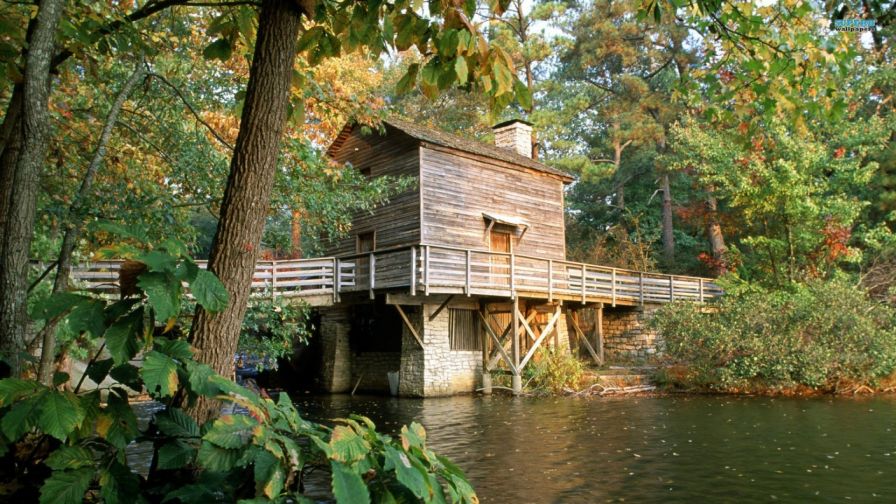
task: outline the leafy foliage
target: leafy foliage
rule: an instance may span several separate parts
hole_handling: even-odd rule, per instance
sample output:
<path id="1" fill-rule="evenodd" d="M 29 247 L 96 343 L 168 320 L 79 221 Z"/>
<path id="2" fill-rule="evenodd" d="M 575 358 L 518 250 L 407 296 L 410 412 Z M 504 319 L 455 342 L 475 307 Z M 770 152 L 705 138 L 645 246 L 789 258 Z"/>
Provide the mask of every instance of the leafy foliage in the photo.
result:
<path id="1" fill-rule="evenodd" d="M 338 502 L 479 502 L 460 469 L 426 448 L 424 429 L 417 423 L 403 429 L 399 440 L 378 432 L 370 420 L 359 416 L 339 421 L 334 428 L 303 420 L 285 393 L 276 401 L 236 385 L 195 360 L 188 341 L 175 337 L 168 320 L 177 318 L 183 280 L 206 290 L 195 298 L 208 310 L 222 309 L 227 300 L 214 276 L 204 277 L 190 258 L 168 251 L 184 249 L 173 244 L 140 255 L 143 268 L 136 281 L 137 291 L 121 301 L 111 302 L 87 296 L 53 296 L 33 311 L 40 317 L 79 317 L 81 327 L 101 327 L 90 334 L 105 334 L 111 357 L 103 360 L 98 352 L 88 365 L 87 374 L 99 382 L 108 374 L 119 381 L 109 387 L 107 400 L 103 401 L 99 392 L 62 391 L 28 379 L 0 379 L 0 449 L 17 485 L 40 487 L 40 503 L 71 504 L 100 499 L 105 502 L 164 501 L 197 502 L 248 499 L 260 502 L 302 501 L 304 478 L 313 470 L 330 470 L 333 494 Z M 182 409 L 200 397 L 216 398 L 230 403 L 247 414 L 227 414 L 200 426 Z M 146 428 L 139 428 L 124 386 L 144 391 L 165 406 Z M 148 475 L 136 475 L 126 463 L 125 448 L 134 441 L 152 444 L 154 460 Z M 101 309 L 88 311 L 96 320 L 79 315 L 79 307 L 96 305 Z M 142 367 L 130 363 L 137 354 L 142 353 Z M 27 469 L 44 464 L 49 472 Z M 36 448 L 49 445 L 48 454 Z"/>

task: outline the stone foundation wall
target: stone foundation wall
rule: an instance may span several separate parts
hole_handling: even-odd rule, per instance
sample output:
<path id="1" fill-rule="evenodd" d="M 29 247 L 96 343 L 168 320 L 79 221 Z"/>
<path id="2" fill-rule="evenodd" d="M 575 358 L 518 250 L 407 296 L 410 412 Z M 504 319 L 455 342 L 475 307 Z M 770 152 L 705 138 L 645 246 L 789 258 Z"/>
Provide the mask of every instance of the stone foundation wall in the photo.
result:
<path id="1" fill-rule="evenodd" d="M 320 326 L 320 332 L 322 352 L 321 379 L 321 385 L 324 390 L 334 393 L 350 391 L 352 385 L 351 376 L 352 358 L 349 343 L 350 320 L 347 308 L 343 307 L 320 308 L 321 321 Z"/>
<path id="2" fill-rule="evenodd" d="M 387 372 L 399 371 L 401 363 L 401 352 L 363 352 L 352 355 L 351 372 L 351 382 L 353 388 L 358 382 L 358 391 L 374 392 L 386 394 L 390 393 Z"/>
<path id="3" fill-rule="evenodd" d="M 605 307 L 603 314 L 603 329 L 605 354 L 608 360 L 619 359 L 636 359 L 649 357 L 658 353 L 658 349 L 661 344 L 661 336 L 655 331 L 649 328 L 648 323 L 657 308 L 646 306 L 637 308 L 623 307 L 611 308 Z"/>

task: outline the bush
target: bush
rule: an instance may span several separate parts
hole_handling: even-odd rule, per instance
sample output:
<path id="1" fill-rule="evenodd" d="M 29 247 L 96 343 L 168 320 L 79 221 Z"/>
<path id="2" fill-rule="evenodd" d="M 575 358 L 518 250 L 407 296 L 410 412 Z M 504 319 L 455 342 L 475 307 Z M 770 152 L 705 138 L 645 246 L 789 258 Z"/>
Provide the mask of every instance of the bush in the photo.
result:
<path id="1" fill-rule="evenodd" d="M 675 365 L 684 365 L 688 372 L 675 374 L 682 385 L 723 391 L 749 391 L 810 389 L 818 391 L 840 391 L 854 385 L 872 385 L 892 374 L 896 368 L 896 309 L 872 301 L 864 291 L 842 280 L 831 280 L 792 285 L 785 289 L 771 290 L 752 285 L 732 287 L 722 301 L 708 307 L 682 303 L 668 305 L 657 312 L 652 322 L 664 337 L 664 352 Z"/>
<path id="2" fill-rule="evenodd" d="M 537 392 L 556 394 L 561 394 L 569 389 L 578 390 L 585 376 L 585 365 L 576 357 L 568 351 L 559 351 L 552 348 L 542 348 L 538 351 L 529 365 L 524 368 L 522 377 L 527 389 Z"/>
<path id="3" fill-rule="evenodd" d="M 98 384 L 110 375 L 117 383 L 104 391 L 59 390 L 70 378 L 61 372 L 50 387 L 36 381 L 13 378 L 0 381 L 0 493 L 6 501 L 72 504 L 83 502 L 234 502 L 244 499 L 254 502 L 307 502 L 303 495 L 306 476 L 315 470 L 327 471 L 336 502 L 478 502 L 474 491 L 458 468 L 426 447 L 424 429 L 416 423 L 402 429 L 398 440 L 379 433 L 367 418 L 355 417 L 337 421 L 334 428 L 303 420 L 285 393 L 274 402 L 213 373 L 210 367 L 193 360 L 193 350 L 186 340 L 173 336 L 184 284 L 189 284 L 196 301 L 208 311 L 219 311 L 227 305 L 227 292 L 214 275 L 199 269 L 192 260 L 170 249 L 139 254 L 128 269 L 135 275 L 129 280 L 122 276 L 122 292 L 132 292 L 116 302 L 74 293 L 60 293 L 35 306 L 31 317 L 46 320 L 61 317 L 77 332 L 96 338 L 103 337 L 108 359 L 96 352 L 85 373 Z M 201 397 L 233 402 L 247 414 L 227 415 L 199 426 L 183 409 Z M 144 429 L 139 426 L 125 387 L 145 391 L 164 407 Z M 125 448 L 134 441 L 152 445 L 152 462 L 146 477 L 134 473 L 126 457 Z M 130 362 L 142 353 L 141 368 Z"/>

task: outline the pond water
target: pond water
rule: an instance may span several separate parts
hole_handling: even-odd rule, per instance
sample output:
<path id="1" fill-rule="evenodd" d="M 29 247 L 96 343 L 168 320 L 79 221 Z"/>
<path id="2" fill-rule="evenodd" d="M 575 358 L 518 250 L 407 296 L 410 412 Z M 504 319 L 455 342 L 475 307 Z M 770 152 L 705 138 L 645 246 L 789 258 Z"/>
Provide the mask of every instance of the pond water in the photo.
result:
<path id="1" fill-rule="evenodd" d="M 403 424 L 418 420 L 427 430 L 430 447 L 454 460 L 467 472 L 483 503 L 638 502 L 896 502 L 896 399 L 889 397 L 862 399 L 813 398 L 809 399 L 706 397 L 553 398 L 465 397 L 417 400 L 380 397 L 310 396 L 294 398 L 306 417 L 322 420 L 358 412 L 373 419 L 381 430 L 395 432 Z"/>

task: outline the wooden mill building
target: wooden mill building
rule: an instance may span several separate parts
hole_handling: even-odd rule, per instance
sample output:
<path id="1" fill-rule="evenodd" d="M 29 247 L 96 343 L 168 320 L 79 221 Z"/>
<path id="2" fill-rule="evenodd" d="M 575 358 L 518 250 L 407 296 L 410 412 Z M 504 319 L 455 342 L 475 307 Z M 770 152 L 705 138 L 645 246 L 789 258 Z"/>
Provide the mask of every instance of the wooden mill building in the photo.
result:
<path id="1" fill-rule="evenodd" d="M 401 395 L 420 396 L 444 395 L 490 388 L 492 371 L 510 373 L 514 390 L 520 390 L 520 373 L 542 347 L 550 345 L 567 352 L 571 332 L 596 361 L 603 360 L 603 328 L 608 325 L 624 329 L 638 318 L 639 311 L 630 309 L 676 298 L 702 299 L 717 289 L 700 279 L 676 278 L 566 262 L 563 189 L 575 180 L 568 174 L 531 159 L 532 125 L 522 121 L 511 121 L 494 126 L 496 145 L 488 145 L 399 119 L 388 119 L 382 133 L 349 124 L 327 151 L 337 162 L 349 164 L 369 177 L 404 176 L 416 178 L 416 185 L 372 212 L 355 215 L 351 235 L 331 245 L 328 255 L 338 258 L 339 285 L 338 302 L 322 310 L 323 386 L 333 392 L 361 389 L 387 390 L 386 372 L 399 371 Z M 577 311 L 597 310 L 592 330 L 582 332 Z M 648 351 L 652 342 L 639 329 L 631 349 Z M 603 306 L 618 308 L 616 324 L 604 320 Z"/>

